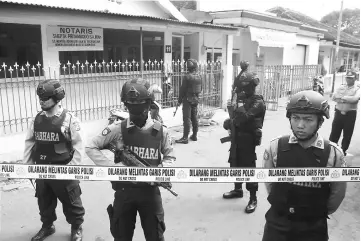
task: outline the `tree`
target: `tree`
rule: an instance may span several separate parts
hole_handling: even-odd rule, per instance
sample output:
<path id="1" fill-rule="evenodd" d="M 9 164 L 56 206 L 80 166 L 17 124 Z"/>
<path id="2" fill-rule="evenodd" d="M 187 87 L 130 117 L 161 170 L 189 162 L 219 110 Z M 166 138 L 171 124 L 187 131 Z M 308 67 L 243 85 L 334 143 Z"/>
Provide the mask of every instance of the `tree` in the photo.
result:
<path id="1" fill-rule="evenodd" d="M 341 29 L 342 31 L 350 34 L 355 36 L 359 38 L 360 36 L 360 9 L 356 8 L 357 9 L 347 9 L 343 10 L 342 17 Z M 337 28 L 338 24 L 338 20 L 340 11 L 334 11 L 322 17 L 321 22 L 330 26 Z"/>
<path id="2" fill-rule="evenodd" d="M 183 9 L 187 9 L 196 10 L 197 2 L 195 1 L 170 1 L 178 10 Z"/>

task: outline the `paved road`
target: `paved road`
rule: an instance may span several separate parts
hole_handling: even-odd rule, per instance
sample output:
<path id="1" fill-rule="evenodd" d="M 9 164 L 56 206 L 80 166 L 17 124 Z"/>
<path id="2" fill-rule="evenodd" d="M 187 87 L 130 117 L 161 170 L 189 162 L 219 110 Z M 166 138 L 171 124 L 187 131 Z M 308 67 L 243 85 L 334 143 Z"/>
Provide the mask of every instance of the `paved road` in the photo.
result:
<path id="1" fill-rule="evenodd" d="M 269 206 L 266 199 L 266 193 L 264 185 L 260 184 L 258 196 L 259 206 L 255 213 L 249 215 L 244 212 L 249 196 L 248 192 L 243 199 L 231 200 L 222 200 L 222 194 L 232 188 L 233 184 L 183 184 L 175 183 L 173 189 L 180 195 L 176 198 L 164 190 L 162 192 L 167 229 L 165 235 L 166 240 L 183 241 L 236 241 L 240 240 L 255 241 L 261 241 L 265 221 L 264 216 Z M 34 190 L 27 188 L 1 193 L 1 241 L 17 241 L 30 240 L 30 237 L 38 231 L 40 224 Z M 219 138 L 227 134 L 221 126 L 201 127 L 198 143 L 191 142 L 187 145 L 176 144 L 177 166 L 204 166 L 221 167 L 226 166 L 229 144 L 220 144 Z M 81 182 L 83 193 L 82 197 L 86 211 L 84 227 L 85 241 L 102 240 L 111 241 L 106 208 L 113 200 L 113 192 L 109 182 Z M 337 241 L 353 241 L 360 240 L 360 183 L 349 183 L 347 195 L 339 210 L 329 219 L 329 228 L 330 240 Z M 288 132 L 289 124 L 283 111 L 273 112 L 266 120 L 263 144 L 267 144 L 274 137 Z M 66 222 L 60 204 L 57 208 L 58 219 L 56 223 L 57 232 L 46 240 L 53 241 L 64 241 L 69 239 L 70 227 Z M 359 166 L 360 140 L 359 117 L 350 149 L 351 157 L 347 157 L 352 165 Z M 142 231 L 138 218 L 135 232 L 134 241 L 145 240 Z M 332 119 L 325 122 L 320 133 L 328 138 Z M 257 149 L 259 159 L 256 166 L 262 166 L 261 162 L 264 146 Z M 180 130 L 174 129 L 174 137 L 181 137 Z"/>

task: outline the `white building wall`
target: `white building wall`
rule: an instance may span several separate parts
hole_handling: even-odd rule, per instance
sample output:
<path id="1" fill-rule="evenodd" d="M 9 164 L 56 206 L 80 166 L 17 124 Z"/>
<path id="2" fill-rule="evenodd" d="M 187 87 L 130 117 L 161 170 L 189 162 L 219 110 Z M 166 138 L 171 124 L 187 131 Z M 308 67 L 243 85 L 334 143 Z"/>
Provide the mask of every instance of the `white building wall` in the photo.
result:
<path id="1" fill-rule="evenodd" d="M 240 59 L 242 60 L 246 60 L 250 62 L 250 65 L 255 65 L 256 63 L 256 58 L 257 48 L 258 44 L 256 42 L 252 42 L 251 40 L 251 36 L 249 30 L 245 29 L 242 29 L 240 33 L 239 40 L 236 40 L 240 42 L 239 49 L 240 47 Z"/>
<path id="2" fill-rule="evenodd" d="M 140 22 L 136 20 L 131 22 L 123 20 L 116 20 L 107 16 L 99 15 L 89 16 L 89 14 L 79 13 L 75 14 L 72 12 L 58 12 L 47 9 L 47 11 L 43 9 L 33 9 L 30 11 L 25 8 L 12 8 L 10 9 L 6 8 L 0 8 L 0 22 L 4 23 L 27 24 L 40 25 L 41 27 L 42 42 L 43 62 L 45 68 L 51 67 L 52 68 L 57 69 L 59 61 L 59 50 L 52 50 L 48 49 L 45 32 L 46 32 L 46 26 L 51 25 L 79 26 L 88 27 L 97 27 L 117 29 L 140 30 Z M 147 31 L 166 31 L 164 24 L 156 23 L 152 23 L 148 25 L 143 25 L 143 30 Z M 152 8 L 148 9 L 150 12 Z"/>
<path id="3" fill-rule="evenodd" d="M 283 48 L 269 47 L 260 47 L 260 54 L 263 54 L 264 56 L 264 65 L 282 65 L 283 61 Z"/>
<path id="4" fill-rule="evenodd" d="M 222 44 L 223 34 L 211 33 L 204 33 L 204 45 L 208 47 L 209 48 L 222 48 Z"/>
<path id="5" fill-rule="evenodd" d="M 303 62 L 301 59 L 294 59 L 296 58 L 300 58 L 304 58 L 298 54 L 298 49 L 297 44 L 302 45 L 306 45 L 305 65 L 317 65 L 318 63 L 319 46 L 319 42 L 317 38 L 313 37 L 308 37 L 300 35 L 296 35 L 296 41 L 295 45 L 287 46 L 285 48 L 283 56 L 283 64 L 286 65 L 291 65 L 300 63 L 300 61 Z"/>
<path id="6" fill-rule="evenodd" d="M 206 60 L 206 51 L 204 51 L 202 50 L 203 40 L 203 32 L 199 32 L 201 33 L 194 33 L 190 35 L 186 35 L 184 39 L 184 47 L 188 50 L 190 51 L 190 58 L 198 60 L 200 62 L 205 62 Z"/>

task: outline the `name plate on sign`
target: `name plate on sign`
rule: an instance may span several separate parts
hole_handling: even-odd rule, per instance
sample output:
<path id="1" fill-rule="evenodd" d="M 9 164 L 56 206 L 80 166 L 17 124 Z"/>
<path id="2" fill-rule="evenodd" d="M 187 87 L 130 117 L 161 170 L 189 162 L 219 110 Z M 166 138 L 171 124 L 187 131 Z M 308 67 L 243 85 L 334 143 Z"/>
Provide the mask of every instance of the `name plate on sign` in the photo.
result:
<path id="1" fill-rule="evenodd" d="M 46 35 L 47 35 L 48 49 L 55 49 L 61 51 L 103 51 L 104 48 L 103 43 L 104 41 L 103 30 L 102 28 L 90 27 L 68 26 L 54 26 L 48 25 Z"/>

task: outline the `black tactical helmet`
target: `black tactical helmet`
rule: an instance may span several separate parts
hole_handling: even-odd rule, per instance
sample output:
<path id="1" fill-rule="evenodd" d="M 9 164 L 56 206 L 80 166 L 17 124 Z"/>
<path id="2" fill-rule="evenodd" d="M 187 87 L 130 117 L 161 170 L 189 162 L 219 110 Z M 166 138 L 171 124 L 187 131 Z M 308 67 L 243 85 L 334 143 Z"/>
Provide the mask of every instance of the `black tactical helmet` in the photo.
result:
<path id="1" fill-rule="evenodd" d="M 240 62 L 240 66 L 242 70 L 244 70 L 248 68 L 249 66 L 249 61 L 244 60 Z"/>
<path id="2" fill-rule="evenodd" d="M 65 96 L 65 91 L 58 80 L 47 80 L 40 82 L 37 88 L 37 94 L 41 100 L 42 99 L 52 98 L 55 100 L 53 101 L 58 101 L 62 100 Z"/>
<path id="3" fill-rule="evenodd" d="M 260 81 L 256 73 L 248 72 L 244 72 L 239 78 L 237 82 L 237 83 L 241 85 L 241 86 L 235 86 L 240 89 L 241 87 L 242 86 L 248 85 L 249 83 L 253 83 L 256 87 L 260 82 Z"/>
<path id="4" fill-rule="evenodd" d="M 286 117 L 289 119 L 292 113 L 307 114 L 316 114 L 324 116 L 328 119 L 329 119 L 329 111 L 330 107 L 327 101 L 320 93 L 310 90 L 305 90 L 307 91 L 302 91 L 297 93 L 292 96 L 287 106 L 286 111 L 287 109 Z"/>
<path id="5" fill-rule="evenodd" d="M 150 85 L 149 82 L 141 78 L 135 78 L 133 79 L 128 81 L 122 86 L 121 97 L 121 101 L 125 103 L 132 104 L 143 104 L 145 103 L 154 101 L 154 95 L 150 93 L 149 89 Z"/>
<path id="6" fill-rule="evenodd" d="M 198 69 L 198 62 L 194 59 L 188 59 L 186 62 L 186 66 L 188 71 L 194 71 Z"/>
<path id="7" fill-rule="evenodd" d="M 356 79 L 356 74 L 357 76 L 356 72 L 352 71 L 348 71 L 345 77 L 347 78 L 351 78 Z"/>

